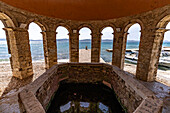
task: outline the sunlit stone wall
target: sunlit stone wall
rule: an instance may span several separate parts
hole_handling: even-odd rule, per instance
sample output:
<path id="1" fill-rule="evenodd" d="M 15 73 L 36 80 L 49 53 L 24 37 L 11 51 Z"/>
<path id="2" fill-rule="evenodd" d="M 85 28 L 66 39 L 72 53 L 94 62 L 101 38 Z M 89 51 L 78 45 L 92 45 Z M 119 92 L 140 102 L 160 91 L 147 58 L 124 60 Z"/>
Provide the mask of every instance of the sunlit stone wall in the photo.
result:
<path id="1" fill-rule="evenodd" d="M 102 36 L 101 32 L 103 28 L 109 26 L 113 28 L 114 30 L 113 56 L 112 63 L 113 65 L 117 66 L 121 69 L 123 69 L 124 63 L 126 43 L 127 35 L 128 35 L 127 31 L 129 27 L 135 23 L 138 23 L 141 27 L 141 34 L 139 50 L 139 54 L 137 67 L 136 78 L 146 81 L 154 81 L 157 71 L 160 49 L 163 35 L 165 31 L 159 29 L 164 29 L 167 22 L 170 21 L 170 18 L 163 21 L 162 20 L 165 16 L 170 15 L 170 5 L 144 13 L 136 15 L 115 19 L 106 20 L 102 21 L 76 21 L 57 19 L 35 14 L 22 10 L 16 8 L 8 5 L 0 1 L 0 19 L 5 23 L 5 27 L 10 29 L 6 29 L 12 34 L 8 36 L 10 41 L 9 45 L 11 52 L 11 63 L 13 74 L 16 77 L 22 79 L 33 75 L 32 63 L 30 50 L 30 46 L 28 40 L 28 29 L 29 23 L 33 22 L 40 23 L 40 27 L 45 29 L 42 33 L 43 37 L 44 52 L 46 67 L 48 69 L 57 63 L 57 54 L 56 41 L 53 39 L 56 39 L 56 33 L 55 33 L 57 26 L 63 26 L 67 28 L 69 32 L 69 41 L 70 45 L 69 50 L 70 62 L 79 62 L 79 29 L 83 27 L 87 27 L 91 29 L 92 35 L 91 33 L 92 37 L 91 62 L 99 62 L 100 58 L 101 36 Z M 157 25 L 160 21 L 166 23 L 161 26 Z M 21 29 L 25 32 L 19 32 L 15 30 Z M 160 37 L 161 40 L 157 40 L 157 37 Z M 5 14 L 7 16 L 2 16 Z"/>
<path id="2" fill-rule="evenodd" d="M 44 109 L 47 110 L 49 105 L 50 105 L 50 101 L 53 97 L 58 88 L 60 83 L 59 82 L 64 80 L 65 82 L 82 83 L 102 83 L 114 90 L 118 100 L 129 113 L 131 113 L 137 109 L 140 110 L 146 110 L 153 111 L 153 110 L 157 113 L 161 110 L 162 102 L 158 99 L 155 97 L 154 93 L 153 93 L 144 86 L 136 79 L 131 75 L 130 74 L 125 72 L 114 66 L 106 64 L 100 63 L 69 63 L 67 64 L 63 64 L 55 65 L 27 87 L 23 90 L 25 90 L 30 94 L 34 94 L 35 96 L 41 104 Z M 25 99 L 23 98 L 22 100 L 22 91 L 21 93 L 21 102 L 24 106 L 28 106 Z"/>

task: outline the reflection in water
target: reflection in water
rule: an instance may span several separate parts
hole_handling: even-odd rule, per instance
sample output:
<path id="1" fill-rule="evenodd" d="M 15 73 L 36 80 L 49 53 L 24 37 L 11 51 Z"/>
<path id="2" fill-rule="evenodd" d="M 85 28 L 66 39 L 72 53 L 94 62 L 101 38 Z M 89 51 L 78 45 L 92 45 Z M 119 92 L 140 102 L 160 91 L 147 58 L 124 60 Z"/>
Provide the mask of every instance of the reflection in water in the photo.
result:
<path id="1" fill-rule="evenodd" d="M 90 113 L 124 113 L 124 112 L 121 106 L 117 100 L 115 96 L 114 91 L 102 84 L 95 84 L 87 83 L 89 84 L 81 83 L 63 83 L 65 82 L 61 83 L 59 88 L 55 95 L 47 112 L 48 113 Z"/>

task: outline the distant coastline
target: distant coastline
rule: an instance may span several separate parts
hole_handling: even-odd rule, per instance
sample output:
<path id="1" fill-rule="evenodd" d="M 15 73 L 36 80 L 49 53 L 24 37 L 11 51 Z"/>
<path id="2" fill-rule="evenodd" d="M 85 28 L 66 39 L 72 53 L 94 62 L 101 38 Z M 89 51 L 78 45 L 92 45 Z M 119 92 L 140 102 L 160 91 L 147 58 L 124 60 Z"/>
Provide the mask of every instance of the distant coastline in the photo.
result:
<path id="1" fill-rule="evenodd" d="M 56 41 L 69 41 L 69 39 L 56 39 Z M 108 39 L 104 39 L 101 41 L 110 42 L 114 40 Z M 83 40 L 79 40 L 84 42 L 88 41 L 87 42 L 92 40 L 90 39 L 81 39 Z M 137 40 L 126 40 L 129 42 L 140 42 Z M 41 40 L 34 40 L 30 39 L 30 41 L 43 41 Z M 6 41 L 6 39 L 0 39 L 0 41 Z M 170 41 L 166 40 L 163 41 L 166 42 L 170 43 Z"/>
<path id="2" fill-rule="evenodd" d="M 30 40 L 30 44 L 31 50 L 32 61 L 39 61 L 44 60 L 44 53 L 43 44 L 43 40 Z M 63 39 L 56 39 L 57 41 L 57 56 L 58 60 L 63 59 L 69 59 L 69 39 L 65 39 L 67 38 Z M 109 39 L 106 39 L 101 41 L 101 58 L 106 62 L 111 62 L 112 60 L 112 54 L 111 52 L 107 52 L 106 49 L 112 49 L 113 47 L 113 40 Z M 6 39 L 0 39 L 0 62 L 4 62 L 9 61 L 10 54 L 9 56 L 8 51 L 8 50 L 6 42 Z M 135 49 L 139 48 L 139 41 L 135 40 L 128 40 L 127 43 L 126 49 Z M 84 39 L 79 41 L 79 49 L 83 49 L 87 46 L 89 50 L 91 47 L 91 40 L 89 39 Z M 170 47 L 170 42 L 166 41 L 165 43 L 164 41 L 163 47 Z"/>

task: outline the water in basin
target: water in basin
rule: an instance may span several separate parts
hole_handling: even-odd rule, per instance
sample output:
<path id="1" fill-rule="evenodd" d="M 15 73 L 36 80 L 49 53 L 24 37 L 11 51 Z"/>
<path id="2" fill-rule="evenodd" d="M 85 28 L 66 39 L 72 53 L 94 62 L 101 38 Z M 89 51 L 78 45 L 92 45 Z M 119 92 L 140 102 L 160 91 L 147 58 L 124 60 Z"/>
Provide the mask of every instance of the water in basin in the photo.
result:
<path id="1" fill-rule="evenodd" d="M 61 83 L 59 88 L 56 93 L 52 101 L 51 102 L 50 106 L 48 109 L 47 113 L 125 113 L 125 112 L 122 107 L 117 100 L 113 90 L 103 84 L 82 83 L 81 83 Z"/>

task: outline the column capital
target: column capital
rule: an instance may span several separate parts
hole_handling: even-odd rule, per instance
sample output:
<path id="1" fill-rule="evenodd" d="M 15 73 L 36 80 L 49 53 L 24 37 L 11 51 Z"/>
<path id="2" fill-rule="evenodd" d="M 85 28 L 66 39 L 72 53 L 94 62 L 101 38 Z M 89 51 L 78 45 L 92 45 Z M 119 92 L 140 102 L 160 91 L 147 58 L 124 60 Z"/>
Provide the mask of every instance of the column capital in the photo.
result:
<path id="1" fill-rule="evenodd" d="M 68 35 L 70 36 L 74 35 L 78 35 L 79 37 L 80 33 L 79 32 L 73 33 L 74 32 L 69 32 Z"/>
<path id="2" fill-rule="evenodd" d="M 169 29 L 161 28 L 156 28 L 156 33 L 166 33 L 164 32 L 169 31 Z"/>
<path id="3" fill-rule="evenodd" d="M 114 36 L 118 38 L 119 36 L 119 38 L 122 37 L 123 39 L 123 37 L 128 35 L 130 33 L 126 32 L 114 32 Z"/>
<path id="4" fill-rule="evenodd" d="M 27 32 L 29 31 L 25 28 L 24 28 L 14 27 L 16 28 L 10 27 L 6 27 L 4 28 L 3 29 L 3 30 L 8 31 L 10 30 L 23 32 Z"/>
<path id="5" fill-rule="evenodd" d="M 122 33 L 125 35 L 129 35 L 131 33 L 126 32 Z"/>
<path id="6" fill-rule="evenodd" d="M 14 30 L 10 27 L 6 27 L 2 29 L 5 31 L 7 31 Z"/>
<path id="7" fill-rule="evenodd" d="M 26 28 L 22 28 L 16 27 L 14 28 L 10 28 L 14 31 L 25 32 L 29 32 L 28 31 Z"/>
<path id="8" fill-rule="evenodd" d="M 51 31 L 47 30 L 45 31 L 40 32 L 42 33 L 43 32 L 47 33 L 48 32 L 53 32 L 54 33 L 55 32 L 57 34 L 59 32 L 54 31 L 50 30 Z"/>

